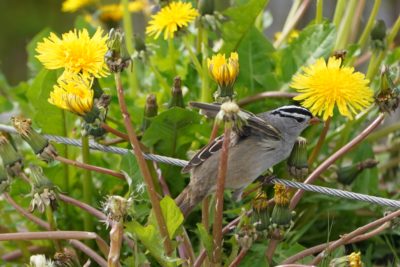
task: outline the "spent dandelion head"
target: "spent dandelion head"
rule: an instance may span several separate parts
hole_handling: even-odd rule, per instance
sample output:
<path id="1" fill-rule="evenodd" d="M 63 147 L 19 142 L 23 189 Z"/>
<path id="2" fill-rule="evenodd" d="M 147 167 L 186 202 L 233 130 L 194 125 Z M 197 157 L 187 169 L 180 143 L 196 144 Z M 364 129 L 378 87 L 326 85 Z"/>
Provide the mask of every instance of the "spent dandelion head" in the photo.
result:
<path id="1" fill-rule="evenodd" d="M 37 57 L 47 69 L 54 69 L 65 68 L 67 71 L 77 73 L 90 74 L 96 77 L 104 77 L 108 75 L 107 67 L 104 61 L 104 57 L 107 51 L 107 46 L 106 44 L 107 36 L 103 36 L 103 29 L 98 28 L 94 35 L 91 37 L 86 29 L 80 30 L 74 30 L 63 34 L 61 40 L 56 34 L 51 33 L 49 37 L 38 43 L 36 50 L 38 53 Z"/>
<path id="2" fill-rule="evenodd" d="M 164 30 L 164 39 L 170 39 L 174 37 L 174 33 L 180 29 L 187 26 L 190 22 L 194 21 L 197 16 L 199 16 L 199 12 L 192 7 L 191 3 L 177 2 L 173 2 L 168 5 L 164 7 L 157 13 L 153 15 L 146 30 L 146 33 L 157 38 Z"/>
<path id="3" fill-rule="evenodd" d="M 54 86 L 54 90 L 50 94 L 48 101 L 52 104 L 58 107 L 72 112 L 82 116 L 91 111 L 93 107 L 93 97 L 94 93 L 91 87 L 93 82 L 93 78 L 89 76 L 81 74 L 77 74 L 69 72 L 64 72 L 62 76 L 58 80 L 58 84 Z"/>
<path id="4" fill-rule="evenodd" d="M 365 78 L 365 75 L 359 72 L 355 72 L 354 68 L 341 66 L 342 61 L 340 58 L 330 57 L 327 64 L 323 58 L 318 59 L 315 63 L 307 67 L 303 67 L 302 72 L 294 76 L 290 86 L 300 92 L 300 95 L 296 96 L 294 100 L 300 101 L 303 106 L 309 109 L 315 115 L 323 115 L 323 119 L 325 120 L 332 116 L 336 105 L 341 115 L 353 119 L 353 115 L 367 107 L 373 102 L 373 92 L 368 86 L 369 80 Z"/>
<path id="5" fill-rule="evenodd" d="M 97 0 L 65 0 L 62 5 L 62 11 L 65 12 L 75 12 L 80 9 L 87 6 L 91 5 L 97 2 Z"/>

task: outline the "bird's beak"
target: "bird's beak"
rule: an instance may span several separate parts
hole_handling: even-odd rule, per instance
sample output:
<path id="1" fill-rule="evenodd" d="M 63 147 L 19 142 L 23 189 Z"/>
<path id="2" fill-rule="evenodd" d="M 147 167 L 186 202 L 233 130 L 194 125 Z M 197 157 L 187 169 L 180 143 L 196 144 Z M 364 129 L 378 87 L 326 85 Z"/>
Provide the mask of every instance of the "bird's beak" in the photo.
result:
<path id="1" fill-rule="evenodd" d="M 312 125 L 313 125 L 321 123 L 321 119 L 320 119 L 317 117 L 313 117 L 309 120 L 309 124 Z"/>

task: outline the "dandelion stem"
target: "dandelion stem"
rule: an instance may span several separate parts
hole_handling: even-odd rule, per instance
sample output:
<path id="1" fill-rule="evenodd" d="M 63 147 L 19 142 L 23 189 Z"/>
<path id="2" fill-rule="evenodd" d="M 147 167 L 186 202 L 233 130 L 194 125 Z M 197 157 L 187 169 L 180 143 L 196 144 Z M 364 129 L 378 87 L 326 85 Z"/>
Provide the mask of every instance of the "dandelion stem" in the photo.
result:
<path id="1" fill-rule="evenodd" d="M 269 92 L 264 92 L 249 96 L 238 101 L 238 105 L 242 107 L 252 103 L 258 101 L 268 98 L 288 98 L 290 99 L 298 95 L 298 93 L 285 92 L 279 91 L 267 91 Z"/>
<path id="2" fill-rule="evenodd" d="M 170 63 L 172 67 L 173 75 L 174 76 L 178 75 L 177 74 L 176 63 L 176 52 L 173 38 L 169 38 L 168 41 L 168 56 L 170 59 Z"/>
<path id="3" fill-rule="evenodd" d="M 202 66 L 196 56 L 192 49 L 190 41 L 187 37 L 185 39 L 184 37 L 184 42 L 186 49 L 188 52 L 192 62 L 194 64 L 195 68 L 198 73 L 199 76 L 204 76 L 203 74 L 203 70 Z"/>
<path id="4" fill-rule="evenodd" d="M 248 249 L 241 249 L 241 251 L 239 253 L 229 266 L 230 267 L 235 267 L 239 266 L 240 263 L 243 259 L 248 251 Z"/>
<path id="5" fill-rule="evenodd" d="M 122 0 L 123 10 L 123 23 L 125 35 L 125 39 L 126 47 L 128 51 L 130 57 L 131 57 L 135 50 L 134 45 L 134 34 L 132 24 L 131 14 L 129 11 L 128 4 L 129 6 L 129 1 L 127 0 Z M 136 97 L 138 93 L 139 85 L 136 74 L 136 65 L 134 60 L 131 61 L 132 67 L 128 68 L 127 72 L 128 76 L 128 80 L 132 94 L 133 97 Z"/>
<path id="6" fill-rule="evenodd" d="M 83 180 L 83 199 L 87 204 L 91 205 L 92 201 L 93 193 L 93 187 L 94 187 L 90 170 L 86 169 L 82 172 L 84 173 Z M 82 136 L 82 157 L 83 163 L 88 164 L 89 164 L 90 160 L 89 145 L 89 140 L 88 136 Z M 87 214 L 84 214 L 84 227 L 85 231 L 92 231 L 93 227 L 93 221 L 91 216 Z"/>
<path id="7" fill-rule="evenodd" d="M 207 63 L 208 55 L 208 33 L 204 28 L 203 30 L 203 34 L 202 55 L 202 74 L 201 101 L 204 102 L 211 102 L 212 98 L 212 92 L 210 86 L 210 81 L 208 73 L 208 67 Z"/>
<path id="8" fill-rule="evenodd" d="M 123 237 L 124 228 L 123 221 L 123 220 L 119 220 L 121 221 L 116 221 L 112 226 L 110 232 L 110 251 L 108 255 L 108 267 L 116 267 L 120 266 L 119 260 Z"/>
<path id="9" fill-rule="evenodd" d="M 375 0 L 374 3 L 373 7 L 370 14 L 368 21 L 360 38 L 358 42 L 358 44 L 361 50 L 365 47 L 366 43 L 367 42 L 374 24 L 376 16 L 377 16 L 382 0 Z"/>
<path id="10" fill-rule="evenodd" d="M 226 122 L 224 132 L 224 138 L 220 158 L 217 181 L 216 192 L 216 202 L 214 222 L 213 229 L 213 253 L 212 262 L 217 265 L 221 263 L 222 251 L 222 232 L 223 210 L 223 201 L 225 185 L 225 180 L 227 171 L 228 163 L 228 156 L 230 140 L 232 126 L 230 122 Z"/>
<path id="11" fill-rule="evenodd" d="M 56 156 L 55 159 L 63 163 L 74 166 L 91 171 L 95 171 L 96 172 L 113 176 L 120 179 L 124 180 L 125 178 L 123 174 L 119 172 L 105 168 L 93 165 L 91 165 L 77 161 L 65 158 L 61 156 Z"/>
<path id="12" fill-rule="evenodd" d="M 346 11 L 343 19 L 338 31 L 336 43 L 334 49 L 334 50 L 343 49 L 346 47 L 351 31 L 351 27 L 352 21 L 354 18 L 354 13 L 357 6 L 358 1 L 356 0 L 350 0 L 349 3 L 350 1 L 348 8 L 346 8 Z"/>
<path id="13" fill-rule="evenodd" d="M 345 3 L 346 5 L 347 0 L 338 0 L 336 6 L 334 15 L 333 22 L 337 30 L 339 28 L 341 20 L 342 19 L 345 8 Z"/>
<path id="14" fill-rule="evenodd" d="M 67 193 L 69 190 L 69 167 L 68 165 L 64 165 L 63 168 L 63 191 L 64 189 Z M 63 136 L 68 136 L 67 125 L 66 115 L 66 111 L 65 110 L 61 110 L 62 122 L 62 130 Z M 63 148 L 62 155 L 67 158 L 69 153 L 68 154 L 69 148 L 68 150 L 68 145 L 63 145 L 62 148 Z"/>
<path id="15" fill-rule="evenodd" d="M 106 131 L 111 133 L 125 140 L 129 140 L 129 139 L 128 135 L 122 132 L 118 131 L 118 130 L 111 127 L 107 124 L 105 123 L 101 123 L 101 127 L 106 130 Z"/>
<path id="16" fill-rule="evenodd" d="M 46 217 L 50 227 L 51 232 L 52 231 L 56 231 L 57 227 L 56 220 L 55 222 L 54 217 L 52 209 L 50 206 L 46 206 Z M 56 251 L 60 252 L 62 251 L 62 247 L 60 241 L 58 240 L 54 240 L 54 244 L 56 249 Z"/>
<path id="17" fill-rule="evenodd" d="M 316 11 L 316 17 L 315 22 L 316 24 L 320 24 L 322 22 L 323 16 L 323 0 L 317 0 Z"/>
<path id="18" fill-rule="evenodd" d="M 143 155 L 142 151 L 131 121 L 130 119 L 130 115 L 127 109 L 124 97 L 122 83 L 120 73 L 114 73 L 117 89 L 117 93 L 120 106 L 126 129 L 127 130 L 130 142 L 135 154 L 140 169 L 144 179 L 149 196 L 154 212 L 160 232 L 161 236 L 164 241 L 164 245 L 165 249 L 167 255 L 171 255 L 173 251 L 172 244 L 168 232 L 163 214 L 161 209 L 160 204 L 151 174 Z"/>
<path id="19" fill-rule="evenodd" d="M 308 160 L 308 165 L 311 166 L 316 159 L 323 145 L 328 132 L 331 121 L 331 117 L 328 117 L 328 118 L 325 122 L 324 126 L 320 135 L 318 141 L 311 154 Z"/>
<path id="20" fill-rule="evenodd" d="M 341 238 L 330 244 L 319 254 L 315 257 L 311 263 L 313 265 L 317 265 L 324 257 L 324 256 L 329 254 L 330 252 L 346 243 L 357 236 L 358 236 L 365 233 L 366 232 L 370 229 L 377 227 L 395 218 L 400 216 L 400 210 L 391 213 L 390 214 L 383 217 L 370 223 L 358 228 L 355 230 L 347 234 L 341 236 Z"/>

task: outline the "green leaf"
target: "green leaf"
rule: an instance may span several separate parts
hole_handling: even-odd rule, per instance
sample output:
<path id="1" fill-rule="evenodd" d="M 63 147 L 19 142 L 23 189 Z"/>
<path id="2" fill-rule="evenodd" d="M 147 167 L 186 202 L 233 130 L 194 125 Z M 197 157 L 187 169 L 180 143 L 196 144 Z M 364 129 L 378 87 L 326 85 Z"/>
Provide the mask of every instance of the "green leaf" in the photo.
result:
<path id="1" fill-rule="evenodd" d="M 150 127 L 145 132 L 141 141 L 148 147 L 154 147 L 157 152 L 163 155 L 174 156 L 184 155 L 188 147 L 193 140 L 193 136 L 197 133 L 200 120 L 200 116 L 195 112 L 178 107 L 174 107 L 160 114 L 152 120 Z"/>
<path id="2" fill-rule="evenodd" d="M 126 224 L 126 228 L 128 232 L 135 234 L 140 241 L 146 248 L 155 259 L 163 266 L 172 266 L 170 267 L 177 266 L 181 260 L 167 257 L 164 253 L 162 239 L 155 225 L 151 224 L 144 226 L 135 221 L 133 221 Z"/>
<path id="3" fill-rule="evenodd" d="M 31 77 L 36 75 L 42 68 L 42 65 L 39 60 L 35 57 L 37 54 L 36 50 L 35 50 L 37 46 L 37 43 L 43 40 L 43 38 L 47 37 L 50 35 L 51 29 L 49 28 L 45 28 L 40 32 L 33 37 L 26 47 L 28 55 L 28 57 L 27 66 Z"/>
<path id="4" fill-rule="evenodd" d="M 160 202 L 160 204 L 162 211 L 167 227 L 170 238 L 173 239 L 175 236 L 176 232 L 182 224 L 184 220 L 183 214 L 172 198 L 168 196 L 165 196 Z"/>
<path id="5" fill-rule="evenodd" d="M 62 113 L 63 111 L 55 106 L 50 104 L 48 100 L 50 93 L 57 81 L 57 73 L 54 71 L 50 71 L 43 69 L 39 73 L 28 90 L 27 92 L 27 96 L 31 105 L 33 108 L 33 114 L 28 114 L 34 121 L 38 126 L 45 130 L 46 133 L 50 134 L 54 134 L 63 135 L 63 118 Z"/>
<path id="6" fill-rule="evenodd" d="M 244 87 L 245 91 L 239 91 L 239 95 L 243 96 L 253 94 L 257 92 L 276 89 L 279 85 L 274 73 L 273 62 L 271 59 L 271 55 L 275 50 L 272 45 L 255 27 L 251 27 L 250 31 L 246 35 L 240 44 L 238 49 L 240 68 L 246 71 L 241 71 L 237 81 L 238 88 L 239 90 Z"/>
<path id="7" fill-rule="evenodd" d="M 212 236 L 208 233 L 203 224 L 199 223 L 195 224 L 197 225 L 198 234 L 199 238 L 207 253 L 207 255 L 211 256 L 212 255 L 213 245 L 213 240 Z"/>
<path id="8" fill-rule="evenodd" d="M 224 15 L 228 16 L 229 20 L 223 24 L 222 31 L 222 38 L 224 41 L 224 45 L 222 49 L 221 48 L 222 52 L 227 53 L 237 50 L 240 43 L 243 38 L 247 33 L 253 26 L 256 18 L 264 9 L 269 0 L 252 0 L 248 2 L 237 6 L 235 6 L 230 8 L 224 11 Z"/>
<path id="9" fill-rule="evenodd" d="M 128 196 L 130 196 L 134 191 L 136 194 L 143 195 L 145 192 L 145 187 L 143 181 L 143 180 L 139 166 L 138 166 L 136 158 L 132 151 L 129 151 L 127 154 L 123 155 L 120 166 L 120 168 L 123 172 L 127 181 L 129 188 L 127 195 Z"/>
<path id="10" fill-rule="evenodd" d="M 336 32 L 334 25 L 329 23 L 323 23 L 321 24 L 312 24 L 308 26 L 302 31 L 297 39 L 296 39 L 285 48 L 278 52 L 278 69 L 284 81 L 289 81 L 294 73 L 298 71 L 301 66 L 306 66 L 312 64 L 317 59 L 321 57 L 327 57 L 333 49 Z"/>

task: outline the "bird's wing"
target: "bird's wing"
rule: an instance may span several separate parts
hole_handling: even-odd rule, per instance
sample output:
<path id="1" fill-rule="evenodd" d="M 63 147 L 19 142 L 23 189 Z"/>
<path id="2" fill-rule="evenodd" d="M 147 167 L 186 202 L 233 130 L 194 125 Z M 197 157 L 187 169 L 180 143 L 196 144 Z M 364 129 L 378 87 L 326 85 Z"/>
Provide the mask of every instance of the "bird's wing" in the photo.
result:
<path id="1" fill-rule="evenodd" d="M 235 145 L 240 139 L 250 135 L 253 133 L 265 136 L 273 140 L 281 140 L 281 133 L 277 129 L 261 118 L 247 111 L 242 110 L 239 112 L 244 112 L 246 115 L 246 124 L 239 129 L 233 128 L 234 130 L 232 133 L 230 146 Z M 182 170 L 183 173 L 187 173 L 193 168 L 200 165 L 207 159 L 222 148 L 223 139 L 223 135 L 221 135 L 197 152 L 194 156 L 189 162 Z M 207 114 L 208 117 L 215 117 L 218 112 L 219 112 L 220 108 L 220 104 L 212 104 L 196 102 L 192 102 L 189 104 L 193 107 L 201 109 L 203 113 Z"/>

